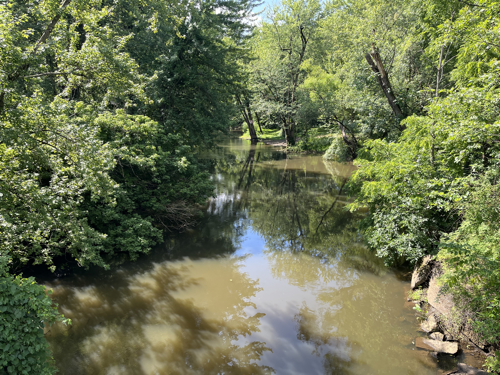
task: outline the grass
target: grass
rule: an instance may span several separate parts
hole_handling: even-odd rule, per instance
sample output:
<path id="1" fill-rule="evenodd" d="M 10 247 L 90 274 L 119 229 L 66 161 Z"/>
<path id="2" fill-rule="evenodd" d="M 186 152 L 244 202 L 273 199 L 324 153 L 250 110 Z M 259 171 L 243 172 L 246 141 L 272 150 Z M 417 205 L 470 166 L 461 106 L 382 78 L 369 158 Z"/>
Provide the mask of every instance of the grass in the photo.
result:
<path id="1" fill-rule="evenodd" d="M 263 133 L 262 135 L 258 129 L 257 132 L 257 136 L 259 139 L 270 140 L 282 140 L 285 138 L 281 136 L 281 129 L 263 129 Z M 240 138 L 245 139 L 250 139 L 250 135 L 247 129 Z"/>
<path id="2" fill-rule="evenodd" d="M 335 135 L 328 130 L 320 128 L 314 128 L 309 130 L 307 137 L 307 139 L 300 135 L 296 145 L 289 148 L 289 151 L 294 152 L 306 152 L 323 153 L 327 150 L 331 143 L 332 139 Z M 263 134 L 257 129 L 257 137 L 262 140 L 282 140 L 286 139 L 281 134 L 281 129 L 263 129 Z M 240 138 L 243 139 L 250 139 L 250 135 L 247 129 Z"/>

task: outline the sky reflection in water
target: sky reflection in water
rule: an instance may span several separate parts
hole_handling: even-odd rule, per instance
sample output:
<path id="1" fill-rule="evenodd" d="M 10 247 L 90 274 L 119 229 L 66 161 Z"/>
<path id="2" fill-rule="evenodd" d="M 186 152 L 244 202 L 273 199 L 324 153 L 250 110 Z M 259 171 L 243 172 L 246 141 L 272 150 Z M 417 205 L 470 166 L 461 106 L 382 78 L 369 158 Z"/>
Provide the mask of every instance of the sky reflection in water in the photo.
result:
<path id="1" fill-rule="evenodd" d="M 436 365 L 427 354 L 411 349 L 416 327 L 415 315 L 404 305 L 406 284 L 400 281 L 363 247 L 356 229 L 359 216 L 345 211 L 343 206 L 350 200 L 342 188 L 353 167 L 331 163 L 325 164 L 318 156 L 302 156 L 286 159 L 284 155 L 266 146 L 251 147 L 242 141 L 234 140 L 210 157 L 217 161 L 213 178 L 217 186 L 216 196 L 207 207 L 207 216 L 193 231 L 169 239 L 165 244 L 137 262 L 117 265 L 110 271 L 94 270 L 47 282 L 63 313 L 74 321 L 72 327 L 54 326 L 47 335 L 58 366 L 64 374 L 436 374 Z"/>

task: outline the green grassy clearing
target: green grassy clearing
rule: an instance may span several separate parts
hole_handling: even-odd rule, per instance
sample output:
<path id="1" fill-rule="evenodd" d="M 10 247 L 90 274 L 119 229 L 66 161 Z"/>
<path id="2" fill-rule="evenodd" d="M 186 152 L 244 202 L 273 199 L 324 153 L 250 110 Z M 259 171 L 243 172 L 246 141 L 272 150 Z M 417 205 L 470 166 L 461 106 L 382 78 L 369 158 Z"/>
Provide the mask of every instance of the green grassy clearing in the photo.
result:
<path id="1" fill-rule="evenodd" d="M 296 146 L 290 148 L 290 151 L 297 152 L 317 152 L 322 153 L 326 151 L 330 145 L 335 135 L 330 133 L 326 130 L 322 129 L 311 129 L 305 138 L 304 135 L 298 135 Z M 284 140 L 285 138 L 281 136 L 281 129 L 263 129 L 263 133 L 257 132 L 258 138 L 262 140 Z M 250 135 L 247 129 L 240 138 L 243 139 L 250 139 Z"/>
<path id="2" fill-rule="evenodd" d="M 258 129 L 257 131 L 257 135 L 259 139 L 272 140 L 281 140 L 285 138 L 281 136 L 281 129 L 263 129 L 263 133 L 261 133 Z M 250 139 L 250 135 L 248 129 L 247 129 L 240 138 L 243 139 Z"/>

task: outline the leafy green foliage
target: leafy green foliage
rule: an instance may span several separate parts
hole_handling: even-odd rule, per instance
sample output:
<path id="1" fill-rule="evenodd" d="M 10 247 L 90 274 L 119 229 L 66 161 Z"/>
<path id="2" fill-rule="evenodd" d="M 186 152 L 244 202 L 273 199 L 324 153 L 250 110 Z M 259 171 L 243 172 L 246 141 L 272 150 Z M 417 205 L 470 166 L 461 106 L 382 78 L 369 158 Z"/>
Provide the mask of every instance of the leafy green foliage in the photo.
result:
<path id="1" fill-rule="evenodd" d="M 306 128 L 309 122 L 314 122 L 315 118 L 301 108 L 307 101 L 307 96 L 300 93 L 299 86 L 305 78 L 305 72 L 300 65 L 307 59 L 311 45 L 315 40 L 314 36 L 317 30 L 318 20 L 322 18 L 321 5 L 318 1 L 286 0 L 268 12 L 268 22 L 264 22 L 255 32 L 252 44 L 255 59 L 250 62 L 251 77 L 250 86 L 253 93 L 253 106 L 264 122 L 274 127 L 280 127 L 284 132 L 289 145 L 295 145 L 295 133 L 300 121 L 302 127 Z M 306 117 L 312 117 L 311 121 L 304 121 Z"/>
<path id="2" fill-rule="evenodd" d="M 347 162 L 350 157 L 350 153 L 348 147 L 340 136 L 337 136 L 333 138 L 324 155 L 325 160 L 343 162 Z"/>
<path id="3" fill-rule="evenodd" d="M 249 26 L 242 19 L 252 10 L 253 2 L 188 2 L 176 5 L 161 1 L 149 2 L 145 8 L 143 2 L 123 0 L 110 7 L 106 2 L 69 0 L 62 4 L 52 1 L 27 7 L 14 0 L 0 6 L 0 13 L 4 21 L 0 30 L 4 45 L 1 63 L 5 78 L 0 88 L 1 142 L 0 166 L 2 203 L 0 207 L 1 238 L 6 245 L 2 250 L 14 267 L 30 262 L 47 264 L 54 268 L 54 257 L 68 254 L 81 265 L 99 264 L 106 267 L 107 259 L 117 251 L 127 253 L 133 258 L 162 240 L 162 230 L 189 227 L 198 213 L 195 207 L 214 190 L 203 165 L 192 156 L 199 145 L 212 143 L 214 133 L 226 129 L 232 108 L 230 89 L 239 76 L 239 67 L 230 62 L 245 55 L 242 42 L 248 37 Z"/>
<path id="4" fill-rule="evenodd" d="M 477 184 L 470 198 L 462 209 L 464 213 L 464 219 L 459 228 L 445 238 L 442 242 L 439 258 L 443 263 L 446 271 L 442 278 L 444 283 L 457 299 L 467 302 L 467 310 L 474 314 L 474 325 L 477 330 L 488 343 L 500 343 L 500 297 L 498 293 L 500 286 L 500 250 L 498 246 L 500 239 L 500 190 L 496 178 L 485 178 Z"/>
<path id="5" fill-rule="evenodd" d="M 0 318 L 2 326 L 0 368 L 10 373 L 49 373 L 47 347 L 40 327 L 59 318 L 44 290 L 32 280 L 14 276 L 27 264 L 44 264 L 54 270 L 60 258 L 77 261 L 80 266 L 87 267 L 93 264 L 105 267 L 120 253 L 133 259 L 163 240 L 164 231 L 185 228 L 193 224 L 199 212 L 198 205 L 214 192 L 205 163 L 195 157 L 198 147 L 213 143 L 214 135 L 226 129 L 232 112 L 232 88 L 240 76 L 240 67 L 232 62 L 247 55 L 244 44 L 251 28 L 243 19 L 251 12 L 253 1 L 145 1 L 133 0 L 103 1 L 99 0 L 29 1 L 8 0 L 0 4 L 0 178 L 0 262 L 7 275 L 0 280 L 2 306 L 6 306 Z"/>
<path id="6" fill-rule="evenodd" d="M 441 279 L 446 290 L 454 296 L 459 313 L 470 317 L 476 332 L 488 343 L 496 345 L 500 344 L 499 253 L 499 205 L 498 172 L 500 164 L 500 147 L 498 141 L 500 122 L 499 48 L 496 33 L 497 27 L 498 4 L 491 1 L 480 1 L 475 5 L 428 1 L 421 17 L 422 29 L 419 35 L 426 40 L 428 54 L 441 50 L 438 69 L 445 60 L 453 65 L 438 71 L 437 82 L 444 82 L 449 89 L 441 90 L 437 84 L 434 98 L 425 108 L 425 113 L 409 116 L 403 123 L 406 128 L 397 141 L 385 140 L 367 140 L 356 161 L 360 166 L 353 179 L 353 187 L 357 189 L 358 197 L 351 209 L 369 206 L 369 214 L 365 223 L 366 240 L 387 263 L 414 262 L 426 254 L 436 254 L 445 271 Z M 438 16 L 432 21 L 430 15 L 443 9 L 447 12 L 455 9 L 459 16 L 448 19 Z M 498 370 L 498 359 L 489 359 L 489 365 L 492 370 Z M 448 60 L 444 55 L 456 54 Z"/>
<path id="7" fill-rule="evenodd" d="M 455 92 L 450 92 L 449 96 L 428 106 L 429 116 L 413 116 L 406 120 L 407 128 L 399 143 L 390 143 L 382 141 L 369 141 L 366 145 L 366 151 L 358 161 L 362 167 L 353 179 L 360 187 L 356 207 L 367 205 L 371 206 L 373 225 L 368 232 L 368 240 L 385 256 L 393 257 L 397 253 L 408 259 L 415 260 L 427 253 L 435 251 L 441 233 L 453 230 L 453 204 L 466 198 L 469 184 L 478 174 L 494 168 L 498 147 L 494 140 L 498 131 L 498 124 L 495 104 L 499 98 L 497 89 L 474 90 L 468 88 Z"/>
<path id="8" fill-rule="evenodd" d="M 485 363 L 488 370 L 489 371 L 500 372 L 500 351 L 496 351 L 495 354 L 495 356 L 490 356 L 486 359 Z"/>
<path id="9" fill-rule="evenodd" d="M 308 73 L 302 88 L 309 92 L 313 101 L 320 103 L 319 122 L 330 128 L 333 133 L 339 133 L 339 126 L 343 126 L 356 135 L 358 142 L 362 143 L 364 139 L 382 138 L 396 140 L 400 133 L 400 128 L 374 75 L 364 56 L 375 47 L 379 49 L 400 105 L 406 113 L 415 112 L 428 94 L 423 92 L 417 94 L 421 86 L 428 86 L 429 76 L 418 70 L 422 64 L 421 55 L 416 53 L 421 41 L 412 36 L 412 31 L 418 28 L 419 6 L 412 2 L 373 0 L 374 1 L 332 2 L 325 6 L 326 17 L 320 20 L 312 57 L 301 66 Z"/>
<path id="10" fill-rule="evenodd" d="M 276 130 L 277 129 L 263 129 L 262 133 L 258 132 L 258 136 L 260 139 L 271 140 L 282 140 L 283 138 L 282 133 L 280 129 Z M 250 139 L 250 135 L 247 129 L 240 138 L 245 139 Z"/>
<path id="11" fill-rule="evenodd" d="M 249 63 L 251 73 L 250 90 L 253 94 L 252 103 L 255 110 L 269 127 L 281 126 L 284 130 L 295 127 L 298 134 L 307 133 L 310 128 L 323 128 L 334 134 L 341 134 L 350 154 L 346 157 L 344 149 L 334 145 L 330 151 L 331 158 L 340 160 L 356 158 L 358 148 L 363 147 L 365 140 L 376 139 L 397 140 L 403 127 L 400 123 L 402 118 L 415 113 L 422 113 L 422 109 L 431 101 L 436 83 L 435 65 L 439 59 L 439 53 L 442 43 L 438 41 L 436 29 L 461 8 L 458 3 L 443 4 L 436 2 L 370 0 L 366 1 L 335 1 L 324 4 L 296 1 L 284 1 L 269 12 L 267 17 L 254 34 L 252 42 L 255 59 Z M 379 52 L 392 86 L 389 91 L 395 95 L 396 104 L 401 108 L 402 116 L 395 116 L 378 79 L 367 62 L 366 55 L 375 50 Z M 449 88 L 450 72 L 453 67 L 453 55 L 457 50 L 456 44 L 447 42 L 439 85 L 440 89 Z M 301 47 L 300 30 L 308 37 L 305 50 Z M 338 149 L 339 155 L 331 154 Z"/>
<path id="12" fill-rule="evenodd" d="M 244 95 L 246 108 L 264 129 L 263 139 L 283 131 L 290 146 L 301 138 L 295 149 L 325 151 L 325 159 L 344 161 L 355 159 L 360 167 L 350 185 L 357 198 L 350 209 L 369 208 L 363 228 L 367 242 L 386 263 L 414 262 L 426 254 L 437 254 L 445 268 L 444 283 L 457 298 L 467 299 L 478 332 L 492 343 L 498 343 L 500 330 L 498 197 L 500 70 L 498 24 L 500 5 L 492 0 L 478 0 L 473 4 L 456 0 L 394 1 L 380 0 L 320 3 L 316 1 L 283 0 L 254 31 L 244 18 L 250 14 L 255 1 L 201 1 L 77 0 L 30 2 L 11 0 L 0 3 L 0 228 L 2 277 L 0 285 L 9 297 L 2 306 L 11 306 L 0 324 L 13 324 L 18 317 L 28 316 L 25 336 L 15 337 L 6 325 L 5 340 L 29 340 L 13 360 L 4 344 L 3 371 L 51 373 L 39 324 L 59 319 L 41 287 L 15 275 L 25 263 L 45 264 L 54 269 L 57 257 L 65 256 L 85 267 L 94 264 L 105 267 L 120 252 L 133 259 L 161 241 L 165 231 L 191 226 L 203 201 L 214 191 L 205 164 L 194 156 L 201 148 L 214 143 L 215 135 L 226 130 L 241 108 L 233 103 L 236 95 Z M 251 209 L 251 215 L 273 248 L 293 239 L 298 249 L 314 248 L 316 235 L 324 226 L 298 214 L 297 203 L 314 197 L 298 197 L 295 177 L 288 175 L 289 192 Z M 302 233 L 276 233 L 266 218 L 273 204 L 286 208 L 280 228 L 291 228 L 288 218 L 302 222 Z M 369 62 L 374 55 L 381 56 L 376 69 Z M 346 227 L 346 239 L 356 231 Z M 319 211 L 329 210 L 326 200 Z M 249 173 L 247 185 L 256 177 Z M 252 165 L 252 154 L 244 165 Z"/>
<path id="13" fill-rule="evenodd" d="M 24 263 L 29 262 L 53 264 L 53 258 L 65 252 L 81 253 L 84 258 L 103 237 L 98 231 L 90 227 L 78 208 L 86 193 L 93 199 L 101 199 L 108 204 L 113 204 L 113 194 L 116 184 L 107 173 L 114 167 L 114 161 L 110 148 L 97 139 L 96 134 L 99 130 L 95 125 L 93 111 L 82 103 L 73 104 L 59 98 L 49 105 L 44 104 L 39 96 L 32 98 L 27 98 L 18 107 L 21 113 L 14 118 L 9 118 L 2 122 L 0 130 L 3 139 L 0 170 L 2 177 L 0 185 L 2 200 L 0 207 L 2 226 L 0 233 L 4 246 L 2 252 L 7 251 L 14 258 Z"/>
<path id="14" fill-rule="evenodd" d="M 302 134 L 300 139 L 295 147 L 300 151 L 308 151 L 317 152 L 321 153 L 326 151 L 329 147 L 331 143 L 332 135 L 328 133 L 323 129 L 319 128 L 313 128 L 305 134 Z"/>
<path id="15" fill-rule="evenodd" d="M 149 18 L 143 14 L 144 10 L 140 2 L 127 2 L 120 6 L 115 17 L 120 26 L 134 32 L 134 37 L 127 44 L 128 49 L 139 65 L 139 70 L 150 79 L 145 89 L 149 100 L 148 105 L 142 109 L 142 113 L 162 124 L 166 132 L 180 134 L 193 145 L 214 144 L 214 134 L 225 131 L 228 127 L 235 110 L 232 99 L 233 94 L 244 78 L 242 66 L 235 61 L 245 60 L 248 53 L 245 43 L 249 37 L 251 27 L 245 23 L 245 17 L 250 14 L 254 0 L 232 1 L 205 0 L 201 2 L 187 1 L 177 5 L 159 1 L 148 2 Z"/>
<path id="16" fill-rule="evenodd" d="M 0 370 L 8 374 L 52 374 L 56 372 L 54 367 L 49 366 L 51 357 L 47 342 L 44 337 L 44 325 L 49 325 L 57 321 L 61 321 L 65 323 L 71 323 L 59 314 L 56 307 L 46 293 L 45 287 L 38 285 L 33 278 L 16 277 L 8 275 L 0 277 Z"/>

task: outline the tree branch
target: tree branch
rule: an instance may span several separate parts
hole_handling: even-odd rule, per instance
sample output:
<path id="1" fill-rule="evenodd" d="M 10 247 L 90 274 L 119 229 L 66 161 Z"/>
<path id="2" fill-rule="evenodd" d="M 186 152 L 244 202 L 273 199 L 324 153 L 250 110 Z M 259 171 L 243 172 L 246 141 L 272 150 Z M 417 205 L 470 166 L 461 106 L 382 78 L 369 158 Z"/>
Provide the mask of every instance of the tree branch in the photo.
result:
<path id="1" fill-rule="evenodd" d="M 334 201 L 330 207 L 325 213 L 322 217 L 316 229 L 315 234 L 317 234 L 318 230 L 327 214 L 331 211 L 338 200 L 339 196 L 340 196 L 345 185 L 347 181 L 345 178 L 337 196 Z"/>
<path id="2" fill-rule="evenodd" d="M 36 44 L 32 52 L 32 54 L 36 54 L 40 45 L 44 44 L 52 32 L 55 26 L 61 17 L 64 11 L 71 2 L 73 0 L 64 0 L 63 4 L 62 4 L 57 13 L 40 38 Z"/>
<path id="3" fill-rule="evenodd" d="M 377 80 L 383 91 L 396 117 L 402 119 L 405 117 L 402 111 L 397 102 L 395 97 L 390 83 L 389 78 L 384 68 L 383 63 L 377 49 L 373 45 L 371 53 L 366 53 L 365 58 L 370 66 L 373 72 L 376 74 Z"/>
<path id="4" fill-rule="evenodd" d="M 46 76 L 63 75 L 71 74 L 74 72 L 45 72 L 47 73 L 42 73 L 30 75 L 25 76 L 22 78 L 36 78 Z"/>

